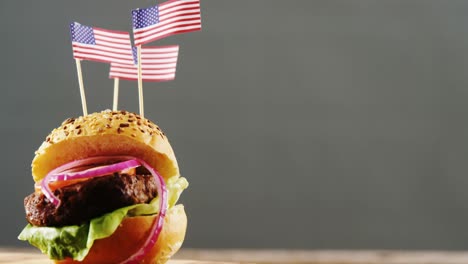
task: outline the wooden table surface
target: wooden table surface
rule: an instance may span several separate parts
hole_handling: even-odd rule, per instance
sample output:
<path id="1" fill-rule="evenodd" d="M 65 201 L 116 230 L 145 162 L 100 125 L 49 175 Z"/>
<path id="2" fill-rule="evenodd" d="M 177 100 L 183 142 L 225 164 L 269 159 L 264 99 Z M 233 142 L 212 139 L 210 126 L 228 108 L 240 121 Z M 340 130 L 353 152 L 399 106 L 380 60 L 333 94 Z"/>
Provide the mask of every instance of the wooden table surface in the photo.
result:
<path id="1" fill-rule="evenodd" d="M 288 264 L 463 264 L 468 264 L 468 252 L 426 251 L 364 251 L 328 250 L 304 251 L 306 250 L 216 250 L 194 249 L 183 249 L 167 264 L 212 264 L 231 263 Z M 21 263 L 30 264 L 39 264 L 52 263 L 38 251 L 32 250 L 8 248 L 4 248 L 0 250 L 0 263 L 6 263 L 17 264 Z"/>

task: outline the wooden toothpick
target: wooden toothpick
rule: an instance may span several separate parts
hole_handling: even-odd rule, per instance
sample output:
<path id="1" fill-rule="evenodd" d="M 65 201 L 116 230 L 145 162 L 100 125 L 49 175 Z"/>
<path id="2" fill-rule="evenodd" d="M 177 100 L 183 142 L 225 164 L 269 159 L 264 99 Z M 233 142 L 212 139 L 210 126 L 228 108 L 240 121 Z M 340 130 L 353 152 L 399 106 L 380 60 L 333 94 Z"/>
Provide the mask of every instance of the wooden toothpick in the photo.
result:
<path id="1" fill-rule="evenodd" d="M 144 108 L 143 91 L 142 72 L 141 53 L 141 45 L 137 46 L 138 67 L 138 84 L 139 102 L 139 107 L 140 115 L 143 119 L 144 115 Z"/>
<path id="2" fill-rule="evenodd" d="M 83 114 L 84 116 L 88 115 L 86 100 L 83 82 L 82 72 L 81 68 L 81 64 L 80 59 L 75 59 L 77 70 L 78 79 L 80 91 L 81 101 L 83 110 Z"/>
<path id="3" fill-rule="evenodd" d="M 117 111 L 118 107 L 118 103 L 119 87 L 119 78 L 114 78 L 114 88 L 113 105 L 113 111 Z"/>

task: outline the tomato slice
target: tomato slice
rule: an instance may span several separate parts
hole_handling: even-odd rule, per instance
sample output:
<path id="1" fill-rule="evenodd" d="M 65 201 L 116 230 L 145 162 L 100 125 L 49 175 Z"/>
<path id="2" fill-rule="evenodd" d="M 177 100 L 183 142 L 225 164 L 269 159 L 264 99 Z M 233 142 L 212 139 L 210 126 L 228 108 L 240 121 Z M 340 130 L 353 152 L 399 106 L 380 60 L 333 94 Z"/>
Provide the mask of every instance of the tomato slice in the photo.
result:
<path id="1" fill-rule="evenodd" d="M 60 188 L 80 182 L 85 181 L 90 179 L 73 179 L 75 180 L 60 181 L 50 182 L 49 184 L 49 188 L 53 191 Z M 41 182 L 37 182 L 34 186 L 36 192 L 41 192 Z"/>

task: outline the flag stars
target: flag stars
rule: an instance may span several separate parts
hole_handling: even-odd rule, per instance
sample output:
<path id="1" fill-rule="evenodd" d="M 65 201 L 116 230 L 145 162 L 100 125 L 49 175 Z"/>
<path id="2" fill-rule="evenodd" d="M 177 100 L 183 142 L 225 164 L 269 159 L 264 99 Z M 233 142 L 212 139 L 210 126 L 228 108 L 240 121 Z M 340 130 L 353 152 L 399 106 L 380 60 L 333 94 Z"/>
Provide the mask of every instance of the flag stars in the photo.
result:
<path id="1" fill-rule="evenodd" d="M 137 47 L 132 47 L 132 51 L 134 63 L 135 66 L 136 64 L 137 66 L 138 62 Z"/>
<path id="2" fill-rule="evenodd" d="M 152 25 L 157 24 L 159 21 L 159 15 L 158 6 L 154 6 L 148 8 L 132 10 L 132 16 L 133 28 L 136 29 L 143 28 Z"/>
<path id="3" fill-rule="evenodd" d="M 72 42 L 77 42 L 85 44 L 92 44 L 92 45 L 96 44 L 93 29 L 92 27 L 82 25 L 78 23 L 72 23 L 70 26 L 71 34 L 72 38 Z"/>

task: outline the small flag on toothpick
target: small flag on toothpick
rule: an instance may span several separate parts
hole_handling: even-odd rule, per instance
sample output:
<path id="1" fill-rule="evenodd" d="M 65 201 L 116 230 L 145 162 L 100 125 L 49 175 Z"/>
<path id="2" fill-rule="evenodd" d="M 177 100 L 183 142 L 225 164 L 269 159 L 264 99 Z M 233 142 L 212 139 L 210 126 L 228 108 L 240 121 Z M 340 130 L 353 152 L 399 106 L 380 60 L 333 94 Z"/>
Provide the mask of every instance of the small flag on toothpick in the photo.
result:
<path id="1" fill-rule="evenodd" d="M 108 63 L 113 62 L 120 62 L 124 63 L 133 56 L 131 50 L 131 40 L 128 32 L 120 31 L 116 31 L 82 25 L 76 22 L 70 25 L 70 29 L 73 49 L 73 55 L 75 59 L 89 60 Z"/>
<path id="2" fill-rule="evenodd" d="M 134 39 L 134 45 L 138 46 L 172 35 L 201 30 L 201 23 L 200 0 L 172 0 L 147 8 L 132 10 L 132 16 Z"/>
<path id="3" fill-rule="evenodd" d="M 134 40 L 134 44 L 137 49 L 137 59 L 138 57 L 137 73 L 140 115 L 144 118 L 143 93 L 143 76 L 141 55 L 142 53 L 142 45 L 166 37 L 177 34 L 201 30 L 200 0 L 169 0 L 169 1 L 147 8 L 132 10 L 132 17 Z"/>
<path id="4" fill-rule="evenodd" d="M 116 62 L 120 62 L 124 63 L 133 57 L 131 46 L 130 34 L 127 32 L 110 30 L 82 25 L 76 22 L 70 24 L 70 31 L 72 43 L 73 53 L 76 63 L 81 98 L 83 110 L 83 114 L 87 116 L 87 107 L 80 60 L 87 60 L 107 63 Z M 118 92 L 118 78 L 114 78 L 114 102 L 113 109 L 117 110 Z"/>
<path id="5" fill-rule="evenodd" d="M 142 80 L 147 81 L 152 81 L 157 82 L 174 80 L 175 77 L 179 46 L 175 45 L 173 46 L 148 46 L 142 47 L 141 55 L 142 73 Z M 116 78 L 128 80 L 138 80 L 137 53 L 136 47 L 133 48 L 134 59 L 127 61 L 127 63 L 120 63 L 115 62 L 111 63 L 109 78 Z"/>

